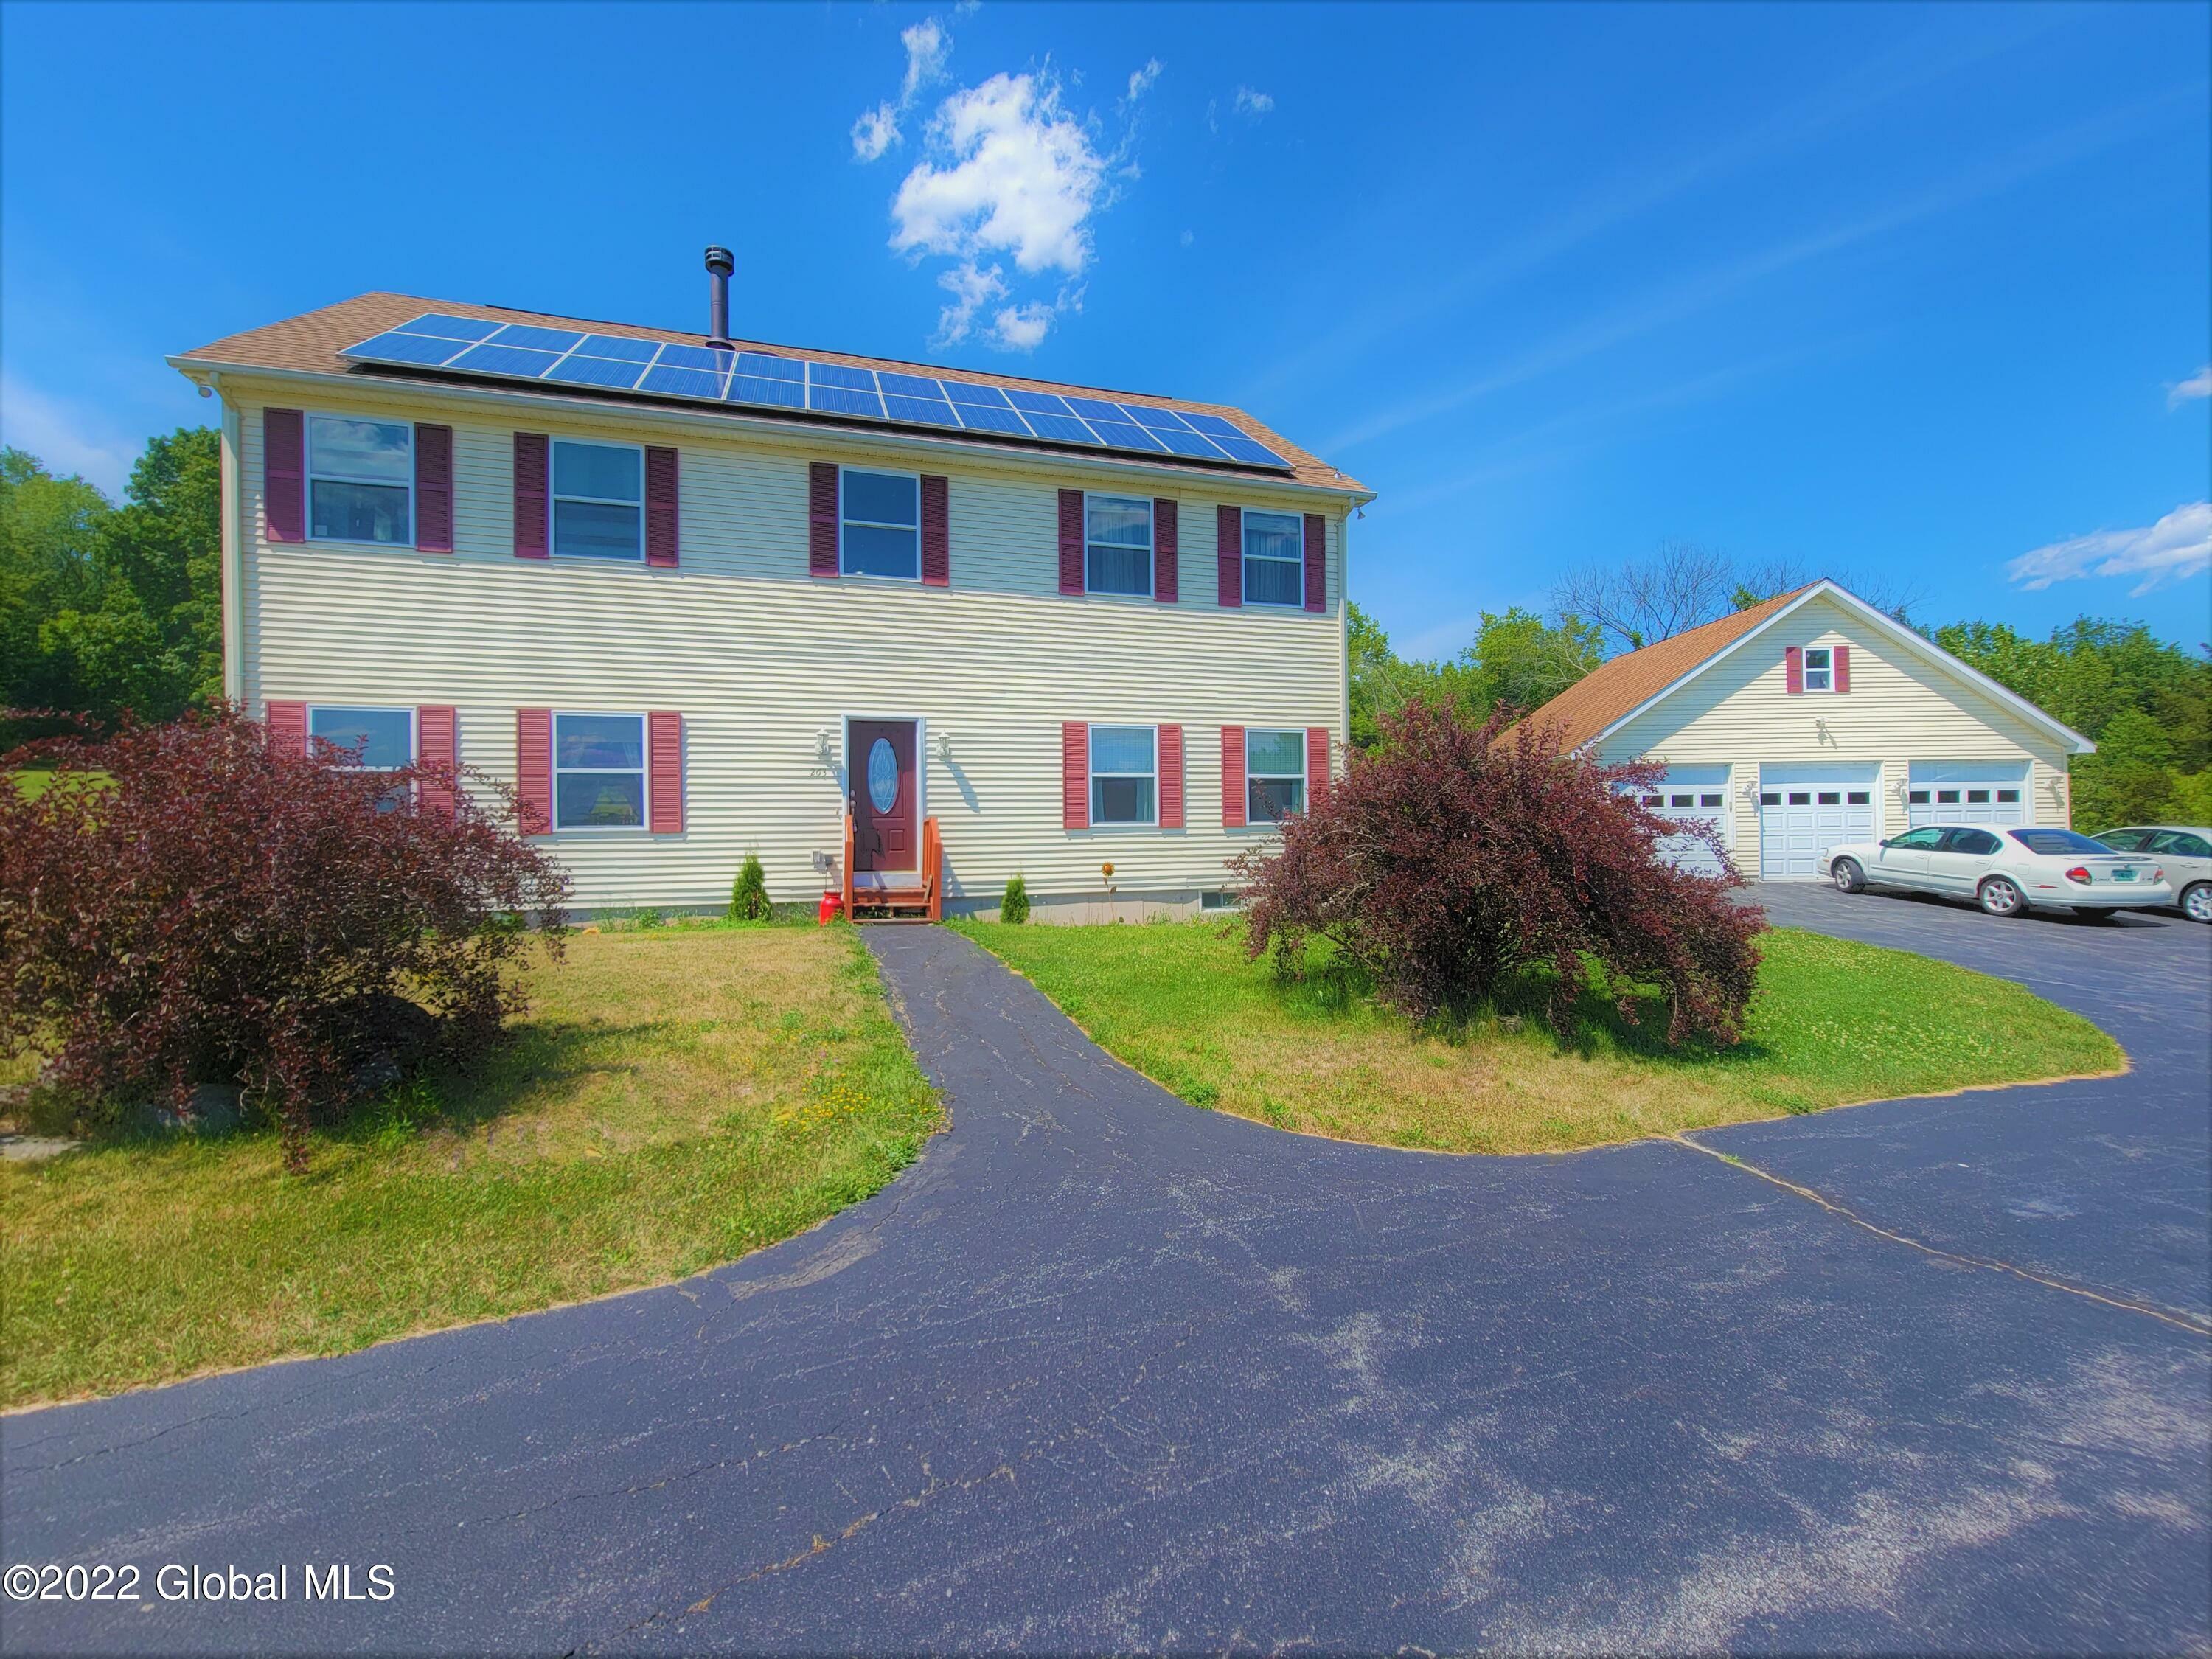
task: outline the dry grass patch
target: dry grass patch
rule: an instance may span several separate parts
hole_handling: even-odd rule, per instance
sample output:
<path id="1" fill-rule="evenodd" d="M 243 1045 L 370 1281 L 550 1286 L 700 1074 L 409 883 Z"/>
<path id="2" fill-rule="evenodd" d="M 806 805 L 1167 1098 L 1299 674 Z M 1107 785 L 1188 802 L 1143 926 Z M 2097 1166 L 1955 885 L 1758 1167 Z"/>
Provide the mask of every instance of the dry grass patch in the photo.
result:
<path id="1" fill-rule="evenodd" d="M 792 1234 L 878 1188 L 914 1158 L 940 1121 L 939 1107 L 887 1012 L 872 963 L 850 928 L 714 927 L 604 933 L 573 939 L 567 963 L 535 970 L 532 1014 L 481 1075 L 430 1079 L 392 1095 L 345 1131 L 316 1136 L 305 1175 L 288 1174 L 274 1133 L 118 1141 L 34 1165 L 0 1164 L 1 1397 L 12 1405 L 96 1392 L 286 1356 L 337 1352 L 402 1333 L 504 1315 L 684 1276 Z"/>
<path id="2" fill-rule="evenodd" d="M 1645 1029 L 1624 1028 L 1605 1006 L 1591 1004 L 1575 1041 L 1562 1044 L 1536 1018 L 1490 1014 L 1457 1030 L 1418 1030 L 1358 993 L 1321 981 L 1283 982 L 1218 924 L 1029 927 L 963 921 L 962 930 L 1032 980 L 1107 1050 L 1187 1100 L 1297 1131 L 1404 1147 L 1496 1153 L 1559 1151 L 1869 1100 L 2118 1070 L 2122 1051 L 2092 1024 L 2014 984 L 1911 954 L 1787 929 L 1769 933 L 1745 1042 L 1733 1050 L 1662 1051 Z"/>

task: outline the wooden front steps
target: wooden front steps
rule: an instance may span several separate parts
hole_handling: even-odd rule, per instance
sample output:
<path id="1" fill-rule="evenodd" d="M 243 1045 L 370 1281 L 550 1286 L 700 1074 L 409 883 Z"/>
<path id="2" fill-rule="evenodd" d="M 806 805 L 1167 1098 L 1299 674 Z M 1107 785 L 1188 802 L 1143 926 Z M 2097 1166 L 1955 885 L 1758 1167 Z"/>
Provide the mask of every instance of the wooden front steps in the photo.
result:
<path id="1" fill-rule="evenodd" d="M 920 868 L 910 877 L 905 872 L 893 872 L 903 884 L 895 887 L 855 886 L 853 872 L 854 825 L 849 812 L 845 817 L 842 873 L 844 914 L 855 923 L 866 921 L 935 922 L 942 920 L 942 847 L 936 817 L 924 818 Z"/>

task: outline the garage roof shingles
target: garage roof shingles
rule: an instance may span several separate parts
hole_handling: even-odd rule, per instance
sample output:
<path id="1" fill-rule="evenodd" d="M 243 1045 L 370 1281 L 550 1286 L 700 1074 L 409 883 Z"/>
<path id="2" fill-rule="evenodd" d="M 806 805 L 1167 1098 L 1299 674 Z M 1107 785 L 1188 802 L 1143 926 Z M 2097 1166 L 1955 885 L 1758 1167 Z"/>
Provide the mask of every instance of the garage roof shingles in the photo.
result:
<path id="1" fill-rule="evenodd" d="M 1817 583 L 1807 585 L 1652 645 L 1610 659 L 1531 714 L 1523 724 L 1532 728 L 1558 728 L 1563 750 L 1571 750 L 1588 742 L 1745 635 L 1749 634 Z"/>
<path id="2" fill-rule="evenodd" d="M 268 325 L 234 335 L 181 355 L 175 362 L 334 375 L 358 373 L 338 352 L 429 311 L 505 323 L 526 323 L 646 340 L 706 343 L 702 335 L 374 291 Z M 1236 407 L 1010 376 L 952 374 L 927 364 L 739 340 L 737 349 L 799 356 L 833 364 L 1024 388 L 1048 393 L 1085 395 L 1149 406 L 1196 410 L 1227 417 L 1291 463 L 1291 475 L 1299 483 L 1365 494 L 1358 482 L 1299 447 Z M 380 368 L 376 378 L 440 382 Z M 1162 455 L 1160 464 L 1174 465 L 1176 458 Z M 1207 471 L 1237 471 L 1212 465 Z"/>

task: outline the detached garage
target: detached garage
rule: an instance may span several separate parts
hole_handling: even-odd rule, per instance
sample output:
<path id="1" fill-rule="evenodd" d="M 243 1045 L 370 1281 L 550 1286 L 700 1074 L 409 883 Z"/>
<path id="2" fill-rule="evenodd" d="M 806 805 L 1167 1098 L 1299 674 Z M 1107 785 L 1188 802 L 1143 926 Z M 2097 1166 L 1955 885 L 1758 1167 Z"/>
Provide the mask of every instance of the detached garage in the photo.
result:
<path id="1" fill-rule="evenodd" d="M 2069 761 L 2094 746 L 2048 714 L 1832 582 L 1823 580 L 1609 661 L 1536 712 L 1528 724 L 1555 727 L 1566 746 L 1589 748 L 1607 762 L 1648 758 L 1668 767 L 1659 793 L 1643 797 L 1651 809 L 1685 822 L 1717 817 L 1730 860 L 1747 879 L 1818 879 L 1825 875 L 1827 849 L 1842 842 L 1880 839 L 1927 823 L 2070 827 Z M 1711 852 L 1686 837 L 1668 848 L 1693 868 L 1712 866 Z"/>

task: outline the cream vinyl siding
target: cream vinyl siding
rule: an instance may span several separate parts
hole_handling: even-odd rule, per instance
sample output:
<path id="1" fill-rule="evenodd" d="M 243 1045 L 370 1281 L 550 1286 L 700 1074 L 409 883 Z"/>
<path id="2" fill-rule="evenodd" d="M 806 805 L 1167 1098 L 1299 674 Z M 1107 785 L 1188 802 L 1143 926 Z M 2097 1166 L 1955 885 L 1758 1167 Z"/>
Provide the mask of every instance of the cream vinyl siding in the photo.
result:
<path id="1" fill-rule="evenodd" d="M 2069 821 L 2066 753 L 2054 739 L 1971 684 L 1898 647 L 1826 598 L 1815 598 L 1753 635 L 1651 708 L 1604 738 L 1600 751 L 1607 761 L 1644 755 L 1673 764 L 1729 763 L 1735 858 L 1744 876 L 1757 879 L 1759 841 L 1757 798 L 1760 763 L 1878 763 L 1881 769 L 1876 793 L 1878 835 L 1899 835 L 1907 827 L 1907 766 L 1912 761 L 1996 759 L 2029 761 L 2030 823 L 2065 827 Z M 1787 692 L 1784 652 L 1790 645 L 1850 647 L 1850 691 L 1842 694 Z"/>
<path id="2" fill-rule="evenodd" d="M 845 717 L 921 717 L 925 811 L 940 820 L 950 896 L 993 900 L 1017 871 L 1039 896 L 1097 896 L 1106 860 L 1121 896 L 1188 895 L 1230 884 L 1227 860 L 1268 836 L 1221 827 L 1220 726 L 1324 726 L 1342 740 L 1341 498 L 1083 465 L 1037 471 L 907 452 L 842 432 L 793 442 L 732 438 L 617 416 L 524 410 L 498 421 L 483 406 L 343 388 L 240 388 L 225 386 L 241 403 L 242 693 L 257 710 L 268 699 L 457 706 L 461 762 L 512 783 L 517 707 L 604 713 L 679 710 L 686 721 L 686 831 L 672 837 L 627 830 L 545 837 L 574 876 L 576 905 L 720 906 L 745 854 L 757 851 L 777 899 L 807 899 L 823 889 L 811 855 L 841 848 Z M 438 421 L 454 428 L 454 554 L 331 543 L 269 544 L 261 525 L 263 406 Z M 514 430 L 677 446 L 680 452 L 680 568 L 513 556 L 512 442 Z M 942 473 L 949 478 L 951 586 L 807 574 L 809 462 Z M 1064 720 L 1184 726 L 1186 830 L 1061 828 L 1061 726 Z M 1057 489 L 1120 488 L 1179 501 L 1179 602 L 1058 593 Z M 1221 502 L 1323 513 L 1328 524 L 1328 609 L 1320 613 L 1217 606 L 1214 509 Z"/>

